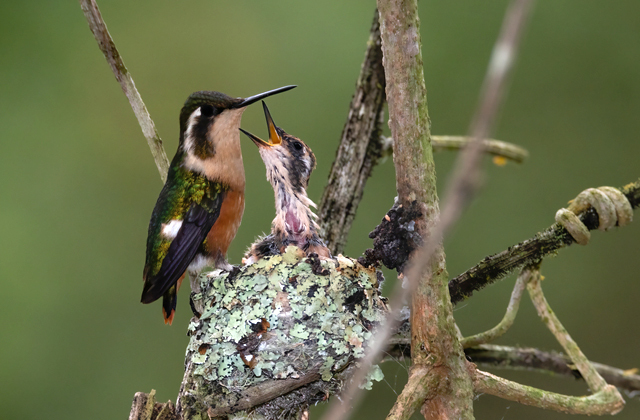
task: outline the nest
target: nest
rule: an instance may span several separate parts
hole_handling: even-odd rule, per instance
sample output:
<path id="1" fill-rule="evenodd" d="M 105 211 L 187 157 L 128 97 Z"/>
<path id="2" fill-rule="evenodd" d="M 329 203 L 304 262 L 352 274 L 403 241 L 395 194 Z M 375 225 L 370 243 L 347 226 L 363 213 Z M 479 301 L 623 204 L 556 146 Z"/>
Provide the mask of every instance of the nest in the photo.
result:
<path id="1" fill-rule="evenodd" d="M 254 264 L 227 271 L 218 270 L 202 275 L 198 280 L 199 292 L 191 294 L 194 315 L 187 330 L 191 338 L 187 349 L 184 380 L 178 399 L 178 411 L 183 419 L 236 418 L 296 418 L 310 405 L 326 399 L 340 390 L 362 357 L 375 329 L 386 313 L 385 303 L 379 292 L 382 274 L 374 268 L 366 268 L 353 259 L 341 256 L 328 260 L 319 260 L 315 253 L 307 257 L 297 247 L 289 247 L 283 255 L 264 258 Z M 362 387 L 369 388 L 374 380 L 382 380 L 382 371 L 374 365 Z"/>

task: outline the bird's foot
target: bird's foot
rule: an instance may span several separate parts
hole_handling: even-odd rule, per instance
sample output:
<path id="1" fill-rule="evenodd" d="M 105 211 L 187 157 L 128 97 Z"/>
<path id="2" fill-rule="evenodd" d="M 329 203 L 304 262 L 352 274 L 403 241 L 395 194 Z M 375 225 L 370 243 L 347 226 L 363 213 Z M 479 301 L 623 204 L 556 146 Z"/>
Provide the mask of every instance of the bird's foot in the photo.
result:
<path id="1" fill-rule="evenodd" d="M 218 261 L 216 264 L 216 268 L 229 272 L 230 272 L 233 270 L 234 266 L 228 263 L 227 261 L 223 260 L 222 261 Z"/>

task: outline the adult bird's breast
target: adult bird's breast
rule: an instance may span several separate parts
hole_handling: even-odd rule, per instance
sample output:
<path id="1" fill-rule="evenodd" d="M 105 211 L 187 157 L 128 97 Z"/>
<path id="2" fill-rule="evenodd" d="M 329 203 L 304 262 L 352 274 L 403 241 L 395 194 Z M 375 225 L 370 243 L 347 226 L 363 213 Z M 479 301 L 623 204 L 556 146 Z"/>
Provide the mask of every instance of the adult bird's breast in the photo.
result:
<path id="1" fill-rule="evenodd" d="M 234 238 L 240 225 L 244 209 L 244 193 L 232 190 L 229 190 L 226 194 L 221 207 L 219 216 L 212 228 L 207 236 L 207 248 L 210 254 L 216 258 L 220 255 L 226 255 L 229 245 Z"/>

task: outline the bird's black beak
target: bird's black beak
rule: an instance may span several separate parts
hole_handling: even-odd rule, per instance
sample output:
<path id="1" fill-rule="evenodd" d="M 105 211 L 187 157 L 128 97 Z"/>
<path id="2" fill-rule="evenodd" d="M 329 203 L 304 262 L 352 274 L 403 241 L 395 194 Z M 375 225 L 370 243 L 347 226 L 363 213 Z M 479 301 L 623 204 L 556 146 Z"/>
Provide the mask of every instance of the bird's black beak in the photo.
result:
<path id="1" fill-rule="evenodd" d="M 282 87 L 276 89 L 265 92 L 252 96 L 246 98 L 239 103 L 234 106 L 236 108 L 242 108 L 254 103 L 261 99 L 263 99 L 269 96 L 273 95 L 290 90 L 296 87 L 296 85 L 290 85 Z"/>
<path id="2" fill-rule="evenodd" d="M 279 145 L 282 143 L 282 138 L 278 132 L 268 109 L 265 102 L 262 102 L 269 133 L 269 142 L 265 141 L 254 135 L 240 128 L 240 130 L 246 135 L 259 147 L 271 147 Z"/>

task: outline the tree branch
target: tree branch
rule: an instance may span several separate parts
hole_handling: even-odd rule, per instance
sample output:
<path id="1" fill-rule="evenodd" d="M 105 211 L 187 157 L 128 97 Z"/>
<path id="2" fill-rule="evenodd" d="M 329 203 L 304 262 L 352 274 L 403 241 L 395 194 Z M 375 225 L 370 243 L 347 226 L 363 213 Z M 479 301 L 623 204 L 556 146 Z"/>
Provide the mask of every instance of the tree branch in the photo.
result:
<path id="1" fill-rule="evenodd" d="M 481 344 L 473 347 L 465 348 L 464 353 L 473 363 L 486 367 L 492 367 L 516 370 L 526 370 L 557 374 L 582 380 L 582 376 L 568 356 L 560 353 L 543 351 L 535 348 L 506 346 L 487 344 Z M 636 397 L 640 397 L 640 377 L 637 373 L 637 369 L 631 369 L 625 370 L 596 362 L 590 362 L 608 383 L 614 385 Z M 398 331 L 389 341 L 389 345 L 382 362 L 395 362 L 411 358 L 410 343 L 410 328 L 408 319 L 403 319 L 399 326 Z"/>
<path id="2" fill-rule="evenodd" d="M 178 420 L 179 418 L 176 413 L 174 404 L 170 401 L 166 403 L 157 403 L 155 400 L 155 390 L 152 389 L 150 393 L 137 392 L 134 397 L 129 417 L 129 420 Z"/>
<path id="3" fill-rule="evenodd" d="M 472 417 L 470 380 L 457 336 L 447 287 L 442 238 L 460 216 L 462 211 L 474 196 L 479 186 L 481 144 L 479 140 L 487 137 L 495 119 L 496 112 L 502 100 L 507 78 L 514 62 L 523 26 L 531 6 L 532 0 L 514 0 L 507 11 L 501 32 L 492 54 L 479 105 L 470 129 L 473 140 L 460 155 L 453 179 L 447 192 L 443 213 L 439 212 L 435 181 L 424 80 L 417 8 L 417 1 L 379 0 L 382 43 L 390 118 L 389 123 L 394 141 L 394 162 L 398 195 L 398 207 L 417 214 L 414 221 L 406 227 L 417 233 L 418 243 L 402 245 L 420 249 L 412 253 L 411 266 L 405 272 L 406 285 L 396 287 L 391 302 L 392 311 L 379 329 L 377 336 L 353 382 L 357 384 L 363 373 L 377 357 L 395 326 L 399 309 L 406 298 L 412 295 L 412 355 L 414 364 L 440 365 L 447 374 L 442 378 L 447 387 L 442 388 L 437 398 L 425 401 L 422 411 L 424 416 Z M 324 418 L 344 418 L 346 411 L 334 404 Z M 344 394 L 344 399 L 349 402 L 357 393 L 356 386 L 350 386 Z M 426 238 L 423 246 L 420 238 Z"/>
<path id="4" fill-rule="evenodd" d="M 378 0 L 386 84 L 386 96 L 390 112 L 389 124 L 394 140 L 394 162 L 399 205 L 415 219 L 412 225 L 417 242 L 408 246 L 415 248 L 422 243 L 421 237 L 429 237 L 430 225 L 438 221 L 438 209 L 435 185 L 435 172 L 430 142 L 429 121 L 423 72 L 417 0 Z M 378 330 L 375 341 L 369 349 L 360 369 L 355 373 L 352 383 L 343 394 L 343 401 L 356 406 L 355 397 L 361 395 L 357 386 L 380 353 L 386 346 L 386 342 L 394 329 L 401 302 L 409 292 L 401 290 L 393 295 L 391 302 L 392 311 Z M 430 256 L 438 248 L 438 258 L 418 262 L 412 290 L 422 277 L 426 265 L 432 266 L 430 272 L 438 273 L 431 281 L 438 287 L 439 283 L 445 286 L 447 275 L 444 269 L 444 258 L 439 234 L 428 251 Z M 348 414 L 347 405 L 334 402 L 325 415 L 327 419 L 344 419 Z M 421 329 L 422 322 L 413 322 L 411 328 Z M 448 298 L 443 301 L 448 305 Z M 452 319 L 446 318 L 452 324 Z"/>
<path id="5" fill-rule="evenodd" d="M 512 326 L 518 311 L 520 302 L 527 285 L 531 278 L 531 273 L 527 270 L 523 270 L 516 281 L 505 315 L 498 325 L 489 330 L 463 339 L 461 343 L 464 348 L 471 347 L 489 342 L 501 336 Z"/>
<path id="6" fill-rule="evenodd" d="M 576 397 L 563 395 L 519 384 L 476 369 L 474 379 L 474 385 L 476 392 L 487 393 L 524 404 L 568 413 L 593 415 L 614 414 L 620 411 L 624 406 L 624 400 L 616 388 L 606 382 L 589 361 L 553 312 L 545 298 L 540 285 L 541 278 L 537 267 L 523 269 L 523 277 L 528 274 L 531 279 L 528 283 L 527 288 L 534 305 L 540 317 L 561 345 L 573 363 L 586 381 L 593 394 L 586 397 Z"/>
<path id="7" fill-rule="evenodd" d="M 135 86 L 134 82 L 125 65 L 109 33 L 95 0 L 80 0 L 80 4 L 92 32 L 98 44 L 128 100 L 137 119 L 149 146 L 163 183 L 166 181 L 169 163 L 159 135 L 146 107 L 140 95 Z"/>
<path id="8" fill-rule="evenodd" d="M 318 210 L 319 223 L 323 237 L 332 254 L 336 255 L 343 252 L 354 217 L 362 197 L 365 185 L 384 148 L 380 134 L 384 113 L 385 91 L 385 77 L 383 68 L 378 11 L 376 10 L 364 59 L 350 106 L 347 121 L 344 126 L 340 142 Z"/>
<path id="9" fill-rule="evenodd" d="M 483 152 L 499 157 L 509 159 L 517 163 L 522 163 L 528 156 L 528 151 L 522 147 L 503 141 L 492 139 L 483 139 L 481 142 L 481 148 Z M 466 136 L 454 136 L 446 135 L 442 136 L 432 135 L 432 144 L 434 151 L 447 150 L 460 150 L 467 146 L 472 139 Z"/>
<path id="10" fill-rule="evenodd" d="M 485 344 L 465 349 L 465 354 L 470 358 L 472 362 L 485 367 L 494 367 L 508 369 L 521 369 L 561 375 L 578 379 L 583 379 L 581 374 L 575 367 L 568 356 L 554 352 L 547 352 L 533 348 L 522 348 L 516 347 Z M 634 374 L 632 370 L 624 370 L 595 362 L 590 362 L 608 383 L 632 394 L 638 394 L 640 390 L 640 375 Z M 401 344 L 396 344 L 391 354 L 398 357 L 404 354 L 408 356 L 408 352 L 402 352 Z"/>
<path id="11" fill-rule="evenodd" d="M 544 231 L 536 234 L 533 238 L 528 239 L 501 252 L 485 258 L 475 266 L 454 278 L 449 283 L 449 292 L 453 303 L 455 304 L 469 297 L 476 291 L 503 278 L 512 272 L 526 266 L 538 263 L 546 256 L 555 252 L 559 249 L 576 242 L 568 231 L 557 223 L 555 223 Z M 640 206 L 640 179 L 619 189 L 627 198 L 634 209 Z M 595 209 L 591 208 L 580 215 L 580 220 L 591 230 L 597 229 L 599 225 L 598 216 Z"/>
<path id="12" fill-rule="evenodd" d="M 501 378 L 486 372 L 477 370 L 474 379 L 474 387 L 478 393 L 485 393 L 497 396 L 501 398 L 540 408 L 558 411 L 570 414 L 598 415 L 615 414 L 621 410 L 623 406 L 617 398 L 618 393 L 615 387 L 611 385 L 607 385 L 601 390 L 594 394 L 584 397 L 567 396 L 551 392 L 544 391 Z"/>
<path id="13" fill-rule="evenodd" d="M 222 417 L 237 411 L 246 410 L 267 402 L 317 380 L 321 379 L 320 370 L 320 366 L 315 366 L 299 378 L 266 382 L 243 390 L 237 398 L 236 404 L 232 407 L 228 406 L 216 407 L 209 407 L 207 413 L 210 418 Z"/>
<path id="14" fill-rule="evenodd" d="M 592 365 L 561 323 L 549 305 L 543 293 L 540 283 L 541 279 L 538 269 L 527 269 L 523 271 L 530 271 L 532 277 L 527 286 L 528 291 L 532 301 L 540 317 L 547 327 L 555 337 L 586 381 L 590 389 L 594 392 L 603 390 L 607 385 L 606 381 L 602 378 Z M 623 403 L 622 398 L 619 394 L 618 397 Z"/>
<path id="15" fill-rule="evenodd" d="M 422 406 L 426 393 L 430 391 L 432 394 L 434 389 L 437 389 L 437 382 L 434 385 L 433 381 L 439 380 L 437 375 L 430 375 L 430 370 L 420 365 L 411 368 L 408 380 L 401 393 L 397 398 L 386 420 L 404 420 L 409 419 L 414 412 Z"/>

